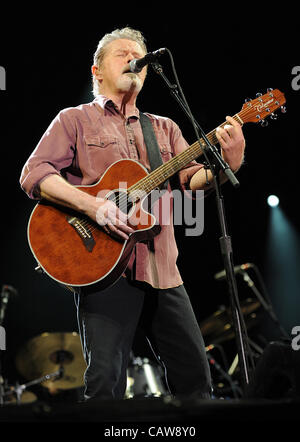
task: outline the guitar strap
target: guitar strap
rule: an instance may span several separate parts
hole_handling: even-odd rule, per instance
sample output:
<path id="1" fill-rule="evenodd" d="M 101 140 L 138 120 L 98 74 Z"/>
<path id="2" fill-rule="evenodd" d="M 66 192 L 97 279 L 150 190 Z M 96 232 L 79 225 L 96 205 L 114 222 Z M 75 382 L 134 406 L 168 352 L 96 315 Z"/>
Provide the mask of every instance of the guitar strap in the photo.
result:
<path id="1" fill-rule="evenodd" d="M 158 167 L 163 164 L 162 158 L 160 152 L 160 151 L 151 121 L 144 113 L 140 112 L 140 121 L 145 142 L 147 150 L 151 171 L 155 170 Z M 162 189 L 167 189 L 168 184 L 168 180 L 159 186 Z"/>
<path id="2" fill-rule="evenodd" d="M 140 112 L 140 122 L 147 150 L 151 171 L 155 170 L 163 163 L 158 144 L 151 121 L 146 115 Z M 155 250 L 154 243 L 154 239 L 148 241 L 148 246 L 150 251 L 154 252 Z M 160 185 L 160 190 L 167 190 L 168 184 L 168 180 Z"/>

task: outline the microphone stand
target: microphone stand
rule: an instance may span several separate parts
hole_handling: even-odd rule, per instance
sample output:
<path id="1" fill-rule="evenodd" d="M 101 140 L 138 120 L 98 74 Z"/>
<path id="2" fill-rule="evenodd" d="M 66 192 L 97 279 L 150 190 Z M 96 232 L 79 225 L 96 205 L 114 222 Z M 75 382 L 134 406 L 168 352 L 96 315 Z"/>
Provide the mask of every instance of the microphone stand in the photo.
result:
<path id="1" fill-rule="evenodd" d="M 29 387 L 36 386 L 34 385 L 40 384 L 53 378 L 55 378 L 59 379 L 63 377 L 64 371 L 63 367 L 60 367 L 57 371 L 49 374 L 47 374 L 37 379 L 31 381 L 25 384 L 20 384 L 17 382 L 15 386 L 10 388 L 10 390 L 4 394 L 4 396 L 8 396 L 12 394 L 13 393 L 15 393 L 16 398 L 16 402 L 19 406 L 21 403 L 21 398 L 24 391 Z"/>
<path id="2" fill-rule="evenodd" d="M 231 183 L 235 188 L 239 186 L 239 183 L 229 166 L 223 159 L 215 146 L 211 145 L 200 125 L 193 117 L 187 104 L 178 94 L 177 85 L 171 84 L 164 73 L 161 65 L 157 61 L 150 64 L 154 70 L 164 81 L 167 85 L 171 93 L 192 123 L 198 139 L 199 145 L 203 147 L 203 153 L 214 177 L 216 196 L 216 201 L 221 233 L 222 235 L 219 240 L 226 273 L 226 277 L 230 299 L 233 323 L 235 331 L 235 335 L 240 368 L 242 389 L 245 393 L 246 388 L 249 383 L 249 363 L 248 359 L 251 354 L 248 342 L 247 332 L 241 311 L 240 306 L 234 270 L 231 239 L 227 231 L 227 226 L 224 207 L 224 198 L 221 192 L 221 188 L 219 174 L 221 170 L 225 173 Z M 205 144 L 201 143 L 199 133 L 199 131 Z M 171 52 L 167 50 L 171 58 L 173 63 Z M 213 164 L 212 165 L 209 156 L 213 158 Z"/>
<path id="3" fill-rule="evenodd" d="M 247 272 L 243 270 L 242 273 L 243 279 L 244 281 L 253 292 L 265 310 L 269 315 L 282 334 L 285 338 L 290 339 L 290 337 L 286 331 L 282 326 L 277 317 L 270 302 L 267 302 L 263 297 L 259 290 L 257 288 Z"/>

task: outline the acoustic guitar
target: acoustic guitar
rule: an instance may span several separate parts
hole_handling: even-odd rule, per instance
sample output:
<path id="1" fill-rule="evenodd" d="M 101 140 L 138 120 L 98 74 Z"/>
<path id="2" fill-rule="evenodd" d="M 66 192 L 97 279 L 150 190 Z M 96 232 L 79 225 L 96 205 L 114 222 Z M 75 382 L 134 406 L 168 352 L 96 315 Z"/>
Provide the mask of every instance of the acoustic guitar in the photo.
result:
<path id="1" fill-rule="evenodd" d="M 80 213 L 62 206 L 56 205 L 45 200 L 41 200 L 32 211 L 28 225 L 28 239 L 31 250 L 38 264 L 37 268 L 62 285 L 72 290 L 78 287 L 97 285 L 97 289 L 101 290 L 113 284 L 125 271 L 135 244 L 138 242 L 151 240 L 160 232 L 161 228 L 153 214 L 144 208 L 143 201 L 150 193 L 191 161 L 201 156 L 205 145 L 204 140 L 200 139 L 185 150 L 169 160 L 150 173 L 137 161 L 129 159 L 122 159 L 112 164 L 96 184 L 88 186 L 77 186 L 83 191 L 94 196 L 100 195 L 112 200 L 127 214 L 128 223 L 134 230 L 127 240 L 109 235 L 104 231 L 102 227 Z M 274 111 L 281 107 L 284 112 L 285 97 L 281 91 L 270 89 L 265 95 L 257 94 L 257 98 L 245 102 L 240 112 L 232 117 L 241 125 L 250 122 L 259 122 L 264 123 L 267 117 L 275 118 Z M 216 129 L 206 135 L 212 145 L 218 143 Z M 126 183 L 127 188 L 119 188 L 119 183 Z"/>

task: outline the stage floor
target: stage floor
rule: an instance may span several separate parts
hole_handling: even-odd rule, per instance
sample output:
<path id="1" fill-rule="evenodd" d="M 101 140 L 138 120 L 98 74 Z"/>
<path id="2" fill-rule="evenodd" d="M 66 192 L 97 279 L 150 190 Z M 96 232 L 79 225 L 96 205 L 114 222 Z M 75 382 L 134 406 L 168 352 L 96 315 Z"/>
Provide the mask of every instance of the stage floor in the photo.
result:
<path id="1" fill-rule="evenodd" d="M 166 397 L 107 401 L 95 399 L 84 403 L 64 404 L 51 404 L 39 401 L 31 404 L 11 405 L 5 405 L 0 408 L 0 422 L 73 422 L 124 423 L 128 422 L 140 424 L 144 423 L 185 422 L 198 424 L 202 422 L 238 421 L 243 422 L 265 422 L 294 421 L 299 420 L 300 398 L 294 399 L 269 400 L 259 399 L 239 399 L 185 400 L 164 396 Z"/>

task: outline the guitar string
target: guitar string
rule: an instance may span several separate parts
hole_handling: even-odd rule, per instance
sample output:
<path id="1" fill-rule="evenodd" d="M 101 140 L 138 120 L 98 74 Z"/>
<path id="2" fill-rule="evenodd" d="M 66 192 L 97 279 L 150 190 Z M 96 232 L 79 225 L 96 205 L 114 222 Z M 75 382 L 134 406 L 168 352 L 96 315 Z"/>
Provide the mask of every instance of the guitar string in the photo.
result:
<path id="1" fill-rule="evenodd" d="M 191 161 L 194 154 L 194 149 L 198 146 L 201 154 L 202 150 L 198 141 L 196 141 L 184 151 L 174 157 L 166 163 L 160 166 L 151 174 L 144 177 L 128 189 L 126 193 L 132 197 L 132 196 L 136 190 L 139 194 L 143 190 L 146 194 L 159 185 L 183 167 L 181 163 L 178 169 L 178 156 L 183 164 L 186 160 Z M 240 118 L 244 124 L 243 117 L 250 113 L 254 113 L 255 109 L 251 106 L 243 108 L 239 113 L 234 115 L 233 117 L 240 125 Z M 128 202 L 125 202 L 124 205 L 120 205 L 120 197 L 118 196 L 114 202 L 118 207 L 118 208 L 124 212 L 128 210 Z M 98 228 L 96 227 L 91 227 L 89 220 L 80 220 L 80 224 L 84 227 L 88 228 L 92 232 Z M 215 141 L 216 128 L 206 135 L 207 139 L 212 138 L 208 141 Z M 228 122 L 224 122 L 217 127 L 224 127 Z M 155 179 L 159 180 L 153 188 L 153 180 L 155 183 Z M 162 171 L 162 169 L 167 170 L 167 177 Z M 173 168 L 173 162 L 175 166 L 175 172 Z M 141 198 L 137 195 L 137 201 Z M 148 184 L 150 184 L 150 188 L 147 188 Z M 200 141 L 204 141 L 201 137 Z M 193 154 L 191 154 L 192 150 Z"/>

